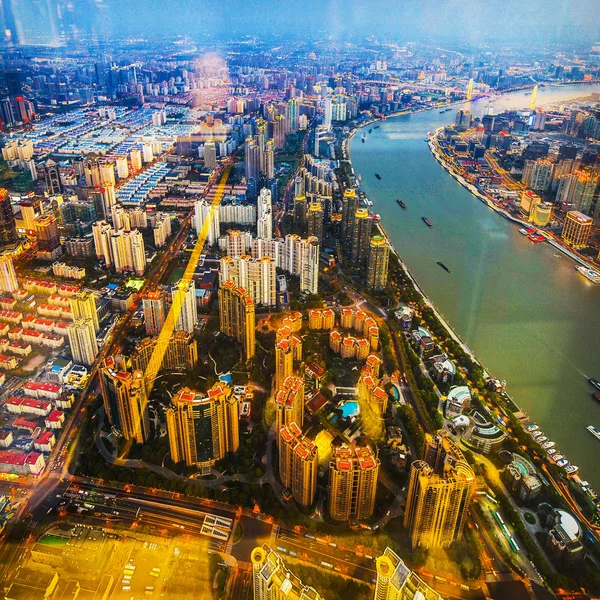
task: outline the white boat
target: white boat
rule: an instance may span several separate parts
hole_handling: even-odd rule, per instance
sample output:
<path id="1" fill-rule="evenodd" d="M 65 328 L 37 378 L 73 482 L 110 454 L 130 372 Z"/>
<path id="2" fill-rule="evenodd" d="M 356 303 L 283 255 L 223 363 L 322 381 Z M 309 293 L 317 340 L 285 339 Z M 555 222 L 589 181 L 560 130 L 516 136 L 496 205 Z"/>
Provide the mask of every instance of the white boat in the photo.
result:
<path id="1" fill-rule="evenodd" d="M 544 435 L 542 431 L 539 431 L 533 434 L 534 439 L 538 440 L 538 439 Z"/>
<path id="2" fill-rule="evenodd" d="M 600 430 L 595 427 L 591 425 L 585 428 L 591 433 L 598 439 L 600 440 Z"/>
<path id="3" fill-rule="evenodd" d="M 557 463 L 563 459 L 564 459 L 564 457 L 563 455 L 558 453 L 558 451 L 550 457 L 552 461 Z"/>
<path id="4" fill-rule="evenodd" d="M 548 439 L 547 437 L 542 435 L 542 436 L 536 439 L 536 441 L 540 444 L 541 444 L 547 441 Z"/>
<path id="5" fill-rule="evenodd" d="M 557 461 L 557 466 L 562 468 L 567 466 L 569 463 L 569 461 L 568 460 L 563 458 L 563 459 Z"/>
<path id="6" fill-rule="evenodd" d="M 590 281 L 595 284 L 600 284 L 600 273 L 593 269 L 586 267 L 582 265 L 577 265 L 576 270 Z"/>
<path id="7" fill-rule="evenodd" d="M 553 448 L 549 448 L 547 453 L 550 457 L 551 456 L 557 452 L 557 450 Z"/>
<path id="8" fill-rule="evenodd" d="M 522 235 L 529 235 L 529 232 L 524 228 L 520 228 L 519 231 Z"/>
<path id="9" fill-rule="evenodd" d="M 532 424 L 527 427 L 528 431 L 533 433 L 534 432 L 538 430 L 540 428 L 537 426 L 538 425 Z"/>
<path id="10" fill-rule="evenodd" d="M 573 465 L 569 465 L 565 467 L 565 471 L 568 475 L 572 475 L 576 473 L 577 472 L 579 468 L 577 466 Z"/>
<path id="11" fill-rule="evenodd" d="M 549 441 L 542 444 L 542 447 L 547 450 L 554 447 L 555 446 L 555 442 Z"/>

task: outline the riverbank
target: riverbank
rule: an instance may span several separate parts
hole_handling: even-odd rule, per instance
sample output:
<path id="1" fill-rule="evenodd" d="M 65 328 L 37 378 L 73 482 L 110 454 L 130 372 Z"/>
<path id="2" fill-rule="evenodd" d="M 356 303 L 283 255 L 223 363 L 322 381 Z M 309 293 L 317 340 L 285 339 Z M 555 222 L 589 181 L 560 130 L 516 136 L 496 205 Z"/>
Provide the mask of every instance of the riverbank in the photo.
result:
<path id="1" fill-rule="evenodd" d="M 428 144 L 431 152 L 438 162 L 448 173 L 474 196 L 480 200 L 491 209 L 502 216 L 509 221 L 529 229 L 533 225 L 528 221 L 522 220 L 509 213 L 500 207 L 491 199 L 477 189 L 474 185 L 469 182 L 459 173 L 454 168 L 441 154 L 437 145 L 437 139 L 443 127 L 436 130 L 429 140 Z M 573 252 L 551 234 L 539 229 L 539 233 L 555 248 L 579 264 L 592 269 L 597 269 L 598 267 L 595 263 L 588 261 Z"/>
<path id="2" fill-rule="evenodd" d="M 418 123 L 431 123 L 435 126 L 425 125 L 422 129 L 423 133 L 417 133 L 418 128 L 413 125 L 411 126 L 412 120 L 404 118 L 400 120 L 405 124 L 408 129 L 408 138 L 404 132 L 404 126 L 401 133 L 399 126 L 395 125 L 382 125 L 382 130 L 390 128 L 390 132 L 392 135 L 388 137 L 386 130 L 382 137 L 387 139 L 386 143 L 382 143 L 378 141 L 379 149 L 374 155 L 374 157 L 378 162 L 371 163 L 365 170 L 365 164 L 358 165 L 359 170 L 355 170 L 355 167 L 351 159 L 350 146 L 347 140 L 352 140 L 355 133 L 365 125 L 368 126 L 378 120 L 372 120 L 368 123 L 364 124 L 359 124 L 356 128 L 349 132 L 344 141 L 345 154 L 349 161 L 349 166 L 347 169 L 347 174 L 351 174 L 356 179 L 360 174 L 363 180 L 361 185 L 363 184 L 367 186 L 366 192 L 369 196 L 370 199 L 375 201 L 375 206 L 372 210 L 376 212 L 382 211 L 383 215 L 382 223 L 380 225 L 382 232 L 386 237 L 390 243 L 394 253 L 398 258 L 401 266 L 411 284 L 414 285 L 415 289 L 423 300 L 431 310 L 445 330 L 444 336 L 452 339 L 459 343 L 462 350 L 470 356 L 477 365 L 481 365 L 483 370 L 482 361 L 477 359 L 474 352 L 470 350 L 469 346 L 474 338 L 473 337 L 474 328 L 476 328 L 480 331 L 482 330 L 482 326 L 481 322 L 474 323 L 475 313 L 469 312 L 469 315 L 474 315 L 466 319 L 459 320 L 459 325 L 462 321 L 463 328 L 461 330 L 471 336 L 468 343 L 461 340 L 460 336 L 449 323 L 451 322 L 455 323 L 456 316 L 451 312 L 453 318 L 447 319 L 445 318 L 439 308 L 435 306 L 434 301 L 429 298 L 424 292 L 425 289 L 435 289 L 428 286 L 434 285 L 438 282 L 437 278 L 431 279 L 431 276 L 429 276 L 430 281 L 423 281 L 427 284 L 424 288 L 419 284 L 417 283 L 416 278 L 407 266 L 407 262 L 412 265 L 416 258 L 417 269 L 422 269 L 418 271 L 420 280 L 421 275 L 421 271 L 424 271 L 426 276 L 428 275 L 427 270 L 431 268 L 427 265 L 434 264 L 439 256 L 446 256 L 446 248 L 443 246 L 432 244 L 433 245 L 426 244 L 423 248 L 424 252 L 420 252 L 417 258 L 415 257 L 414 248 L 421 248 L 422 236 L 428 234 L 420 234 L 420 228 L 417 236 L 412 233 L 413 230 L 412 219 L 407 220 L 404 212 L 402 217 L 397 217 L 395 212 L 396 206 L 394 198 L 397 197 L 397 190 L 401 190 L 401 193 L 406 194 L 409 199 L 411 194 L 420 194 L 420 189 L 419 176 L 417 176 L 414 184 L 410 178 L 416 172 L 412 171 L 408 172 L 406 168 L 400 170 L 404 177 L 408 179 L 411 183 L 410 185 L 404 187 L 403 183 L 406 179 L 399 181 L 396 167 L 391 159 L 386 162 L 386 156 L 389 156 L 392 151 L 392 144 L 391 140 L 399 139 L 403 141 L 397 143 L 402 145 L 403 152 L 410 152 L 414 154 L 403 154 L 406 158 L 405 164 L 406 163 L 410 164 L 409 170 L 414 169 L 417 165 L 420 169 L 424 169 L 424 159 L 413 160 L 412 155 L 417 156 L 417 152 L 418 148 L 423 148 L 423 153 L 419 152 L 418 155 L 430 155 L 430 149 L 425 147 L 423 143 L 423 137 L 426 137 L 427 127 L 432 131 L 436 130 L 441 124 L 443 116 L 437 117 L 437 115 L 434 117 L 419 118 Z M 510 275 L 514 272 L 512 266 L 509 266 L 509 270 L 504 269 L 505 266 L 503 262 L 507 255 L 506 251 L 509 246 L 509 242 L 514 248 L 523 248 L 523 251 L 528 252 L 532 252 L 533 250 L 525 249 L 522 245 L 523 243 L 519 235 L 511 234 L 509 235 L 502 233 L 503 226 L 499 223 L 493 225 L 490 221 L 498 221 L 493 217 L 486 217 L 482 218 L 475 216 L 475 212 L 480 210 L 472 207 L 477 203 L 463 203 L 463 206 L 471 205 L 471 208 L 467 210 L 461 210 L 460 212 L 468 216 L 472 213 L 479 221 L 483 221 L 482 227 L 478 228 L 479 234 L 483 236 L 481 240 L 485 240 L 486 245 L 484 248 L 483 252 L 480 252 L 473 258 L 465 256 L 465 252 L 461 252 L 458 256 L 465 259 L 475 260 L 477 262 L 466 262 L 462 259 L 461 266 L 466 264 L 470 265 L 474 264 L 478 267 L 491 259 L 495 255 L 492 253 L 497 247 L 505 254 L 500 254 L 498 257 L 500 261 L 497 268 L 495 261 L 493 271 L 492 280 L 486 279 L 483 272 L 478 269 L 475 271 L 470 267 L 468 268 L 466 273 L 461 271 L 460 265 L 457 265 L 456 274 L 454 277 L 439 282 L 443 289 L 448 291 L 450 293 L 456 293 L 460 287 L 461 282 L 468 282 L 468 287 L 476 291 L 477 297 L 464 304 L 464 310 L 472 311 L 476 306 L 473 302 L 480 302 L 482 299 L 482 295 L 486 293 L 485 290 L 496 288 L 499 281 L 507 281 L 502 279 L 502 275 Z M 514 321 L 515 325 L 511 328 L 515 330 L 515 336 L 512 335 L 510 327 L 511 320 L 506 326 L 503 325 L 502 332 L 509 331 L 506 335 L 502 333 L 498 340 L 500 344 L 506 343 L 504 339 L 510 337 L 510 340 L 528 340 L 538 342 L 539 338 L 536 332 L 540 329 L 537 323 L 538 318 L 538 314 L 536 311 L 532 311 L 531 324 L 527 321 L 523 322 L 522 315 L 525 314 L 529 319 L 529 314 L 521 312 L 517 321 Z M 530 275 L 540 276 L 540 281 L 546 282 L 548 278 L 543 275 L 548 272 L 548 268 L 553 268 L 547 261 L 540 261 L 536 259 L 533 265 L 534 271 L 528 272 L 521 272 L 523 269 L 517 269 L 517 276 L 524 277 L 526 281 L 530 279 Z M 499 293 L 501 293 L 502 285 L 496 291 L 496 295 L 491 298 L 493 307 L 495 307 L 494 316 L 489 323 L 484 323 L 483 326 L 487 330 L 493 335 L 500 323 L 498 317 L 497 304 L 501 303 Z M 425 204 L 419 199 L 415 199 L 415 203 L 423 207 L 423 212 L 418 214 L 427 214 L 431 217 L 428 211 L 431 210 L 431 184 L 429 184 L 429 192 L 427 187 L 424 188 L 425 200 Z M 557 323 L 561 324 L 562 329 L 565 333 L 573 331 L 570 327 L 567 331 L 562 324 L 564 323 L 563 314 L 562 312 L 561 314 L 557 316 L 551 315 L 547 321 L 548 324 Z M 449 217 L 448 211 L 449 207 L 445 204 L 446 209 L 441 210 L 439 218 L 443 218 L 444 221 L 441 225 L 447 235 L 448 231 L 448 223 L 452 217 Z M 548 356 L 554 357 L 550 359 L 554 365 L 556 361 L 561 359 L 562 355 L 559 349 L 558 353 L 552 349 L 558 346 L 547 345 Z M 406 241 L 407 245 L 404 251 L 408 254 L 407 259 L 410 258 L 406 263 L 400 256 L 399 248 L 403 246 L 394 247 L 394 243 L 390 241 L 394 238 L 396 246 L 400 243 Z M 544 376 L 545 378 L 541 383 L 535 382 L 535 386 L 539 386 L 540 399 L 546 395 L 545 391 L 548 384 L 548 377 Z M 581 367 L 575 375 L 577 382 L 579 382 L 586 378 L 585 373 L 590 371 L 589 367 L 584 371 Z M 372 174 L 374 171 L 378 171 L 383 174 L 384 182 L 374 181 Z M 357 152 L 360 148 L 362 158 L 364 147 L 366 152 L 371 147 L 368 143 L 365 145 L 358 144 L 358 148 L 354 147 L 353 151 Z M 436 189 L 445 189 L 445 193 L 450 193 L 451 190 L 458 186 L 453 186 L 451 183 L 443 188 L 439 188 L 440 183 L 436 183 Z M 561 442 L 560 434 L 550 431 L 548 433 L 557 438 L 557 441 L 561 446 L 566 445 L 564 438 Z M 530 307 L 518 299 L 517 304 L 510 303 L 510 306 L 518 307 L 523 303 L 525 311 Z M 537 290 L 539 287 L 540 291 L 545 288 L 545 283 L 541 286 L 533 287 L 534 286 L 527 286 L 527 291 L 529 291 L 529 287 Z M 545 429 L 552 429 L 551 424 L 544 422 L 540 424 Z M 548 336 L 544 328 L 542 332 L 544 336 L 543 340 L 544 344 L 544 351 L 546 351 L 545 341 Z M 518 429 L 513 431 L 518 432 L 520 436 L 524 430 L 521 425 L 517 424 Z M 377 135 L 374 132 L 372 140 L 377 140 L 382 140 L 381 135 Z M 502 411 L 502 407 L 492 403 L 491 408 Z M 517 294 L 519 299 L 525 298 L 527 292 Z M 418 111 L 403 111 L 404 115 L 410 114 L 414 114 Z M 518 218 L 515 222 L 521 226 L 527 224 L 521 220 L 520 224 Z M 532 297 L 540 298 L 547 297 L 535 293 Z M 461 188 L 467 189 L 468 191 L 472 193 L 468 186 L 461 184 Z M 567 285 L 563 275 L 563 281 L 560 281 L 558 285 Z M 485 371 L 487 375 L 495 369 L 486 368 Z M 554 390 L 553 394 L 558 395 L 554 392 L 561 388 L 554 386 L 550 389 Z M 387 165 L 382 168 L 387 168 L 388 172 L 381 170 L 380 164 Z M 458 245 L 461 251 L 465 248 L 465 244 L 463 243 Z M 562 271 L 566 269 L 572 269 L 568 265 L 562 266 Z M 579 454 L 576 458 L 580 461 L 586 462 Z M 428 171 L 422 171 L 418 174 L 427 173 L 427 177 L 431 177 Z M 522 365 L 527 363 L 527 359 L 523 359 L 519 364 Z M 504 373 L 509 375 L 513 372 L 505 369 Z M 525 410 L 523 413 L 517 416 L 522 417 L 526 417 Z M 443 252 L 443 255 L 436 256 L 434 255 L 439 252 Z M 516 409 L 518 410 L 519 407 L 514 408 L 510 408 L 511 413 Z M 502 107 L 503 109 L 507 102 L 503 100 Z M 433 110 L 439 107 L 430 107 L 429 112 Z M 455 251 L 455 247 L 453 245 L 449 250 Z M 590 415 L 587 415 L 586 418 L 589 424 Z M 439 176 L 440 179 L 447 176 L 444 174 Z M 464 192 L 460 192 L 460 194 L 464 200 Z M 456 226 L 456 218 L 453 223 L 449 224 Z M 580 426 L 580 423 L 574 423 L 573 426 Z M 529 329 L 529 334 L 526 333 L 528 326 L 531 325 Z M 531 405 L 529 406 L 526 412 L 530 412 Z M 456 213 L 456 209 L 452 209 L 452 214 Z M 523 381 L 520 382 L 520 387 L 523 388 Z M 503 219 L 512 220 L 510 219 L 503 215 Z M 556 424 L 556 419 L 551 419 L 554 424 Z M 382 193 L 382 196 L 378 196 L 380 189 Z M 446 258 L 443 258 L 447 265 L 452 263 L 446 262 Z M 547 252 L 538 253 L 544 256 Z M 398 218 L 398 224 L 393 220 Z M 529 346 L 531 345 L 528 341 L 525 345 Z M 473 275 L 475 275 L 477 279 L 473 280 Z M 553 328 L 549 327 L 549 329 L 556 330 L 556 327 Z M 532 385 L 528 381 L 525 385 Z M 431 167 L 431 169 L 437 169 L 437 165 L 436 167 Z M 522 290 L 522 285 L 517 289 Z M 391 180 L 393 180 L 391 184 L 387 183 Z M 410 212 L 406 214 L 406 216 L 410 216 Z M 544 269 L 538 268 L 543 265 Z M 588 290 L 588 286 L 581 286 L 584 287 Z M 432 160 L 430 164 L 435 165 Z M 547 306 L 555 306 L 554 302 L 553 304 Z M 422 109 L 417 112 L 424 112 Z M 483 203 L 484 199 L 479 198 Z M 552 376 L 555 373 L 548 373 Z M 404 142 L 407 138 L 409 142 Z M 408 225 L 411 229 L 406 229 Z M 563 247 L 560 252 L 564 252 Z M 438 269 L 435 265 L 433 269 Z M 449 286 L 447 282 L 452 282 Z M 504 313 L 511 312 L 505 310 Z M 479 334 L 478 338 L 481 338 L 481 334 Z M 436 298 L 435 293 L 432 297 Z M 480 105 L 479 109 L 481 110 L 482 106 Z M 593 443 L 590 439 L 590 445 Z M 564 97 L 565 93 L 566 92 L 562 92 Z M 468 328 L 464 327 L 465 323 Z M 595 405 L 590 408 L 594 409 Z M 435 162 L 439 164 L 439 160 Z M 428 200 L 430 204 L 426 204 Z M 429 209 L 425 207 L 429 205 Z M 583 439 L 580 443 L 584 443 Z M 587 452 L 591 452 L 592 448 Z M 576 482 L 579 478 L 575 478 Z M 427 239 L 434 239 L 432 238 L 424 238 Z M 519 238 L 518 241 L 514 238 Z M 545 360 L 548 357 L 544 356 Z M 453 264 L 453 271 L 455 271 Z M 389 227 L 388 231 L 385 230 Z M 542 418 L 543 414 L 539 417 Z M 397 232 L 403 232 L 401 234 Z M 387 174 L 389 171 L 390 175 Z M 463 224 L 461 223 L 459 227 Z M 562 380 L 563 378 L 558 378 Z"/>

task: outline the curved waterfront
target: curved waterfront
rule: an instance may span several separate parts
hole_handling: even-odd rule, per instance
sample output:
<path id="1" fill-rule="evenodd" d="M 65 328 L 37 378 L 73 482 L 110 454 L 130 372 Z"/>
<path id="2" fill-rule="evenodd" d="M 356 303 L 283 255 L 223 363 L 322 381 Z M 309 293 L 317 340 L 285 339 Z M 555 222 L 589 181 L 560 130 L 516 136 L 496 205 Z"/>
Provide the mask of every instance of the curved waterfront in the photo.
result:
<path id="1" fill-rule="evenodd" d="M 358 134 L 351 142 L 351 156 L 355 171 L 363 176 L 361 186 L 374 203 L 373 210 L 381 215 L 384 227 L 396 249 L 426 294 L 492 375 L 508 381 L 508 390 L 515 400 L 541 427 L 563 454 L 580 467 L 580 475 L 600 491 L 600 464 L 595 460 L 600 444 L 585 428 L 590 423 L 600 428 L 600 404 L 592 399 L 587 377 L 600 376 L 600 286 L 595 287 L 576 272 L 574 262 L 547 244 L 534 245 L 518 232 L 518 228 L 491 210 L 458 183 L 437 163 L 424 140 L 429 132 L 454 120 L 454 111 L 442 114 L 436 109 L 383 121 L 370 135 L 364 128 L 367 140 L 363 145 Z M 584 96 L 600 89 L 600 84 L 541 88 L 538 97 L 538 105 Z M 530 98 L 522 90 L 491 101 L 496 113 L 508 108 L 526 108 Z M 474 114 L 481 115 L 489 101 L 484 99 L 470 103 Z M 405 201 L 409 210 L 403 210 L 394 202 L 397 197 Z M 431 230 L 421 220 L 423 215 L 435 225 Z M 436 262 L 441 261 L 452 270 L 449 275 Z M 375 179 L 374 172 L 381 174 L 382 180 Z"/>

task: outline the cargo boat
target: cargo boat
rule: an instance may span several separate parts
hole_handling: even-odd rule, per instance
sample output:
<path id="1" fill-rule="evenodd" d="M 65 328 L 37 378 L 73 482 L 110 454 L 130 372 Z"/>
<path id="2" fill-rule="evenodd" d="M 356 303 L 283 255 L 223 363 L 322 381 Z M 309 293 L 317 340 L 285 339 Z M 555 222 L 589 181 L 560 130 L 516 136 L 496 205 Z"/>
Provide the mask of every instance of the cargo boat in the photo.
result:
<path id="1" fill-rule="evenodd" d="M 451 269 L 449 268 L 443 263 L 439 261 L 437 261 L 437 263 L 440 267 L 446 271 L 446 272 L 451 273 Z"/>
<path id="2" fill-rule="evenodd" d="M 376 173 L 375 172 L 375 177 L 379 180 L 381 180 L 382 179 L 380 174 Z"/>
<path id="3" fill-rule="evenodd" d="M 422 217 L 423 222 L 428 226 L 428 227 L 433 228 L 434 225 L 433 224 L 427 217 L 423 216 Z"/>
<path id="4" fill-rule="evenodd" d="M 589 378 L 588 381 L 591 384 L 599 390 L 600 390 L 600 381 L 594 378 Z"/>
<path id="5" fill-rule="evenodd" d="M 405 210 L 407 210 L 407 206 L 406 205 L 402 200 L 398 199 L 396 201 L 399 206 Z"/>

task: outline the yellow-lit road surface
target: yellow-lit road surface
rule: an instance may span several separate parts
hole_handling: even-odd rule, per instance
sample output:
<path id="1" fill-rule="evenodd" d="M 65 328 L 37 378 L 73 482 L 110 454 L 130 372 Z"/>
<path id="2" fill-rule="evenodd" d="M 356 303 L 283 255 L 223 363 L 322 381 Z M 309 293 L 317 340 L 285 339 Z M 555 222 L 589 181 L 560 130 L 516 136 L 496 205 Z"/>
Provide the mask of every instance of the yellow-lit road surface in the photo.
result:
<path id="1" fill-rule="evenodd" d="M 160 369 L 167 348 L 168 342 L 172 336 L 183 305 L 188 287 L 202 253 L 206 239 L 216 211 L 224 193 L 231 168 L 231 165 L 227 165 L 220 176 L 215 195 L 211 205 L 208 218 L 204 221 L 184 273 L 173 297 L 173 301 L 145 372 L 145 380 L 146 386 L 144 403 L 147 404 L 156 376 Z M 142 427 L 140 419 L 137 427 Z"/>

